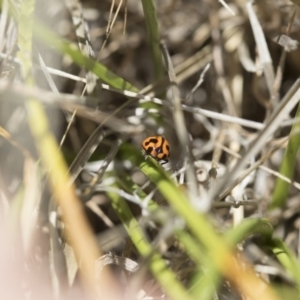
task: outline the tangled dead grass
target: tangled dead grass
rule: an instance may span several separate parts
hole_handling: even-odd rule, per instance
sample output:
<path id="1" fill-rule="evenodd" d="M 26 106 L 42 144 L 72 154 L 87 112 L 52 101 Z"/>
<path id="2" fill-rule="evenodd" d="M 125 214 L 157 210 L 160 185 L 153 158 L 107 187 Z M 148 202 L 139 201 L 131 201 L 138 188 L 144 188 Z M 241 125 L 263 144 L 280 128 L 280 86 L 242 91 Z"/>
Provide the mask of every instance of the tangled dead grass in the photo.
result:
<path id="1" fill-rule="evenodd" d="M 252 299 L 281 299 L 298 297 L 300 281 L 299 246 L 299 137 L 299 47 L 299 10 L 297 0 L 260 1 L 164 0 L 153 5 L 152 1 L 86 1 L 82 3 L 76 0 L 45 2 L 24 0 L 19 8 L 6 0 L 2 2 L 0 29 L 1 56 L 0 199 L 1 216 L 0 287 L 7 299 Z M 165 169 L 141 154 L 140 145 L 143 139 L 154 135 L 164 135 L 171 145 L 171 157 Z"/>

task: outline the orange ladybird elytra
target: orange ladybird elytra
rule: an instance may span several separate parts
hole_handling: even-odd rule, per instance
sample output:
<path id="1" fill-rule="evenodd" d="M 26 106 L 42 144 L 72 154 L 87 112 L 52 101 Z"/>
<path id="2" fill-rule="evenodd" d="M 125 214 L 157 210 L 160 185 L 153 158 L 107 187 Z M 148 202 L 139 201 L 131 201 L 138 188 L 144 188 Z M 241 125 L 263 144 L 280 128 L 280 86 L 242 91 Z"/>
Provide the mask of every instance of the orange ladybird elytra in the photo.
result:
<path id="1" fill-rule="evenodd" d="M 163 164 L 168 162 L 168 159 L 170 155 L 170 147 L 168 142 L 164 137 L 160 136 L 153 136 L 146 138 L 142 143 L 142 147 L 146 153 L 148 155 L 159 161 L 163 161 L 162 165 Z"/>

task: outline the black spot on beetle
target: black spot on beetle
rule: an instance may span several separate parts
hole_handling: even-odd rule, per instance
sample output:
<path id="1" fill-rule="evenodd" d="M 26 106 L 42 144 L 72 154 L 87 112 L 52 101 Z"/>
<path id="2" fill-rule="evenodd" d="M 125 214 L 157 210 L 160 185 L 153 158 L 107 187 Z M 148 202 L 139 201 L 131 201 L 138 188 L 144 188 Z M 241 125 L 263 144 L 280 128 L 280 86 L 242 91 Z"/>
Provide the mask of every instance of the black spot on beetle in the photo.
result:
<path id="1" fill-rule="evenodd" d="M 152 152 L 153 151 L 153 147 L 150 147 L 146 149 L 146 151 L 148 154 Z"/>
<path id="2" fill-rule="evenodd" d="M 157 153 L 161 153 L 162 152 L 162 148 L 160 147 L 159 147 L 155 149 Z"/>
<path id="3" fill-rule="evenodd" d="M 151 144 L 155 144 L 159 141 L 155 138 L 153 138 L 149 140 L 146 144 L 147 145 Z"/>

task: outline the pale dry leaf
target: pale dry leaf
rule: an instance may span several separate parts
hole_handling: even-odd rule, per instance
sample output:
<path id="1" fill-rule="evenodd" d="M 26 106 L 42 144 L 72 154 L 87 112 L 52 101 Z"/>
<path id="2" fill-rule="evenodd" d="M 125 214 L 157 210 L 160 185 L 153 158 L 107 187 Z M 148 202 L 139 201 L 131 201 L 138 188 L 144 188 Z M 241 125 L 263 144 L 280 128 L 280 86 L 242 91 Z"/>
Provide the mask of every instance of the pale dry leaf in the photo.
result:
<path id="1" fill-rule="evenodd" d="M 281 46 L 288 52 L 293 51 L 297 49 L 299 45 L 299 42 L 286 35 L 282 34 L 282 35 L 276 37 L 272 40 Z"/>

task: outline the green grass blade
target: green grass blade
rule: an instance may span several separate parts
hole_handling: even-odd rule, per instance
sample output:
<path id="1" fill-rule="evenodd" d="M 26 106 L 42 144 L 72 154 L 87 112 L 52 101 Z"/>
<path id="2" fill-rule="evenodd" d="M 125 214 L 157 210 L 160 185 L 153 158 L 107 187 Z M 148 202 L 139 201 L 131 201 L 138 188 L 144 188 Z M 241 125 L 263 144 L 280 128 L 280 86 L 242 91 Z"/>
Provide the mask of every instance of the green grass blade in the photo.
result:
<path id="1" fill-rule="evenodd" d="M 240 224 L 233 228 L 228 231 L 225 235 L 226 240 L 228 241 L 231 246 L 234 246 L 239 243 L 243 240 L 248 236 L 252 234 L 258 234 L 265 238 L 267 241 L 271 241 L 273 232 L 273 228 L 269 221 L 265 219 L 251 218 L 243 220 Z"/>
<path id="2" fill-rule="evenodd" d="M 160 283 L 165 291 L 172 299 L 176 299 L 180 300 L 185 299 L 193 299 L 185 290 L 181 284 L 176 278 L 175 274 L 169 269 L 167 265 L 158 253 L 154 251 L 153 247 L 151 245 L 147 240 L 144 235 L 142 230 L 133 215 L 124 199 L 122 199 L 118 194 L 111 192 L 107 192 L 108 195 L 112 202 L 113 207 L 124 226 L 130 237 L 133 243 L 142 257 L 149 260 L 149 267 L 152 273 Z"/>
<path id="3" fill-rule="evenodd" d="M 60 53 L 69 55 L 75 63 L 82 67 L 83 67 L 92 72 L 96 75 L 104 82 L 115 88 L 122 89 L 130 90 L 138 93 L 138 89 L 131 84 L 112 72 L 102 64 L 94 60 L 83 55 L 80 50 L 73 47 L 65 40 L 57 35 L 52 31 L 44 26 L 40 23 L 36 21 L 35 23 L 34 30 L 35 35 L 43 42 L 49 46 L 53 47 Z"/>
<path id="4" fill-rule="evenodd" d="M 292 180 L 294 173 L 296 165 L 297 155 L 300 144 L 300 136 L 299 132 L 300 128 L 300 123 L 295 123 L 291 129 L 290 138 L 287 147 L 284 154 L 282 163 L 280 169 L 280 174 Z M 278 178 L 276 182 L 274 191 L 272 197 L 272 201 L 270 206 L 272 209 L 277 208 L 284 207 L 285 204 L 288 197 L 288 194 L 290 185 L 291 184 L 279 178 Z M 298 104 L 297 112 L 295 118 L 300 118 L 300 105 Z"/>
<path id="5" fill-rule="evenodd" d="M 213 296 L 219 285 L 221 281 L 221 276 L 219 271 L 214 264 L 210 258 L 207 252 L 186 232 L 182 230 L 176 230 L 176 236 L 178 239 L 184 246 L 187 252 L 193 260 L 201 269 L 195 274 L 190 282 L 190 293 L 199 299 L 204 300 L 208 300 L 213 299 Z"/>
<path id="6" fill-rule="evenodd" d="M 272 250 L 273 252 L 284 267 L 293 278 L 296 282 L 299 295 L 300 297 L 300 265 L 298 260 L 296 257 L 285 244 L 282 240 L 281 240 L 277 238 L 273 240 L 273 245 Z"/>
<path id="7" fill-rule="evenodd" d="M 164 74 L 164 70 L 161 51 L 160 48 L 160 35 L 158 23 L 155 6 L 153 0 L 142 0 L 142 2 L 144 13 L 147 30 L 150 44 L 154 63 L 155 74 L 156 80 L 162 79 Z"/>

